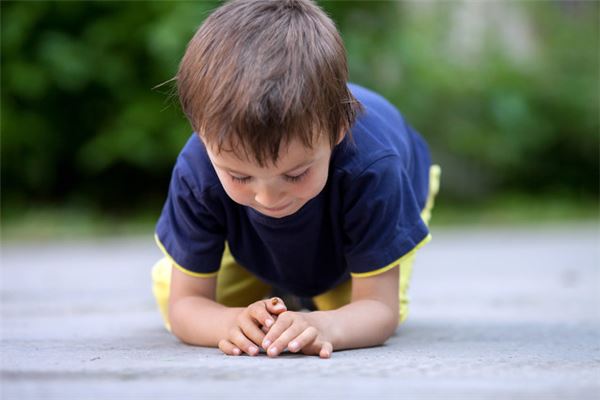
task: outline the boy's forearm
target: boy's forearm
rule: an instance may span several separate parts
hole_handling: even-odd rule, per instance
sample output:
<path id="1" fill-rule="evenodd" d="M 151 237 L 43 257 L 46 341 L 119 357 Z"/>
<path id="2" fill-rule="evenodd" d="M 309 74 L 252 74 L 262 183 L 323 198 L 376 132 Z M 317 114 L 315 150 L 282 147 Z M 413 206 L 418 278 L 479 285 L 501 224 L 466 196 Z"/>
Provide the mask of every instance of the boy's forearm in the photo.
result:
<path id="1" fill-rule="evenodd" d="M 398 311 L 392 309 L 380 301 L 366 299 L 353 302 L 335 310 L 310 312 L 310 316 L 314 322 L 330 339 L 335 350 L 375 346 L 384 343 L 395 331 L 398 325 Z"/>
<path id="2" fill-rule="evenodd" d="M 336 310 L 311 312 L 309 314 L 315 325 L 331 340 L 334 350 L 367 347 L 382 344 L 393 334 L 398 324 L 398 313 L 380 301 L 374 300 L 359 300 L 344 306 Z M 183 342 L 194 345 L 213 347 L 217 347 L 220 340 L 227 337 L 238 316 L 245 309 L 227 307 L 203 297 L 190 296 L 180 299 L 170 306 L 169 315 L 172 332 Z"/>
<path id="3" fill-rule="evenodd" d="M 244 308 L 233 308 L 224 306 L 204 297 L 194 296 L 188 296 L 180 299 L 169 307 L 169 317 L 172 333 L 185 343 L 201 346 L 217 347 L 220 340 L 228 336 L 228 330 L 233 326 L 238 315 Z"/>

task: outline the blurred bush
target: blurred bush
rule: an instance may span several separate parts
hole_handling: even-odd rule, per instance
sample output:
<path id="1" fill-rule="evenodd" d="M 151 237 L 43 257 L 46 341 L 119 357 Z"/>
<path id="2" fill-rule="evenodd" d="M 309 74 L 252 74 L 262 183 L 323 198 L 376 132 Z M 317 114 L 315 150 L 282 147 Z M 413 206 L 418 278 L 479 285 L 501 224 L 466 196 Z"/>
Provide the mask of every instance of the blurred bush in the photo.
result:
<path id="1" fill-rule="evenodd" d="M 598 197 L 599 103 L 598 22 L 599 2 L 347 2 L 320 2 L 337 22 L 348 50 L 352 80 L 378 91 L 394 103 L 431 144 L 435 160 L 444 167 L 443 191 L 447 199 L 476 202 L 507 192 L 544 196 L 555 195 L 594 198 Z M 219 4 L 214 2 L 1 2 L 1 63 L 2 209 L 4 213 L 44 204 L 62 204 L 106 210 L 132 210 L 140 207 L 159 208 L 165 197 L 171 166 L 191 131 L 168 84 L 159 85 L 173 77 L 188 40 L 206 15 Z"/>

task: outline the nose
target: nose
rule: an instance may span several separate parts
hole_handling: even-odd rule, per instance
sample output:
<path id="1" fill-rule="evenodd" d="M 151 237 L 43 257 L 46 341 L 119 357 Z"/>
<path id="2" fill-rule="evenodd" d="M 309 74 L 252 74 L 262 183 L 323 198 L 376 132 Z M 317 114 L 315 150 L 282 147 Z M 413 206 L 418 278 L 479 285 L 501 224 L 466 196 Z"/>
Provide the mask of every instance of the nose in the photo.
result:
<path id="1" fill-rule="evenodd" d="M 276 208 L 282 205 L 283 193 L 276 185 L 272 184 L 263 184 L 256 189 L 255 196 L 255 201 L 261 205 L 266 208 Z"/>

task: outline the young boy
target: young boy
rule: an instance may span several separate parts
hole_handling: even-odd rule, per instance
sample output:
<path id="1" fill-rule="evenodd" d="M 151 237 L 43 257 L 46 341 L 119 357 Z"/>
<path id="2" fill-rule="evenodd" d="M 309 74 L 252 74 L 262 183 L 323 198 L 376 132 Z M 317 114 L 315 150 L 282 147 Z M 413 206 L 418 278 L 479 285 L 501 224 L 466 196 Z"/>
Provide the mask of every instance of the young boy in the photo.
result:
<path id="1" fill-rule="evenodd" d="M 430 239 L 427 225 L 438 185 L 439 167 L 431 165 L 427 145 L 390 103 L 369 90 L 347 83 L 348 74 L 344 47 L 333 22 L 311 0 L 241 0 L 224 4 L 208 17 L 187 46 L 177 76 L 179 97 L 185 113 L 195 131 L 176 160 L 167 200 L 157 225 L 156 240 L 166 257 L 153 268 L 154 291 L 167 328 L 185 343 L 217 347 L 229 355 L 257 355 L 262 347 L 271 357 L 286 350 L 328 358 L 334 350 L 371 346 L 384 343 L 406 317 L 408 283 L 416 250 Z M 274 288 L 302 298 L 313 298 L 317 311 L 308 312 L 289 311 L 281 298 L 266 299 Z"/>

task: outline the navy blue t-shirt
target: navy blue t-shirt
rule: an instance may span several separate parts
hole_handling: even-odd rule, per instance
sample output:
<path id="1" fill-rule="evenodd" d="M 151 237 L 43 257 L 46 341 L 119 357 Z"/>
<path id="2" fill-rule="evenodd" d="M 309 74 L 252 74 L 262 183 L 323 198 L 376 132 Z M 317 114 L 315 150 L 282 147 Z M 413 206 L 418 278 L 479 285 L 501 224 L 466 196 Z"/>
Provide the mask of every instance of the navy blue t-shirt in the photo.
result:
<path id="1" fill-rule="evenodd" d="M 240 205 L 229 198 L 219 181 L 201 140 L 194 133 L 181 152 L 175 165 L 167 199 L 157 225 L 156 236 L 159 245 L 180 268 L 194 276 L 208 276 L 217 274 L 226 242 L 238 263 L 265 282 L 299 296 L 313 296 L 323 293 L 352 276 L 370 276 L 390 265 L 429 238 L 429 232 L 420 215 L 428 195 L 430 156 L 426 143 L 406 122 L 396 108 L 379 95 L 360 86 L 349 84 L 351 91 L 365 108 L 351 128 L 352 138 L 347 137 L 333 149 L 326 187 L 295 214 L 281 218 L 268 217 L 249 207 Z"/>

